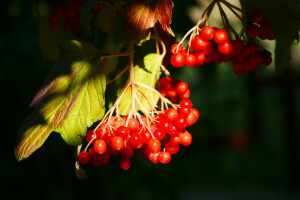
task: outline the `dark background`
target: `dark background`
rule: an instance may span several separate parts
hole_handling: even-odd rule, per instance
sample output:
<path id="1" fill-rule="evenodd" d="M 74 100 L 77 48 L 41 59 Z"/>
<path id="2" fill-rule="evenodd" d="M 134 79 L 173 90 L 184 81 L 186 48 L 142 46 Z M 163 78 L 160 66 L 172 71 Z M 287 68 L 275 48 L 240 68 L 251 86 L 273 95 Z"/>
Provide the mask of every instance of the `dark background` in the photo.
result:
<path id="1" fill-rule="evenodd" d="M 182 148 L 168 165 L 154 165 L 137 155 L 132 159 L 132 168 L 128 171 L 121 170 L 118 165 L 118 159 L 112 159 L 108 165 L 97 168 L 88 167 L 88 179 L 79 182 L 74 173 L 74 156 L 75 148 L 66 145 L 57 133 L 53 133 L 39 150 L 20 163 L 14 157 L 14 150 L 19 126 L 30 112 L 29 104 L 52 66 L 53 61 L 45 60 L 38 44 L 38 34 L 32 5 L 42 1 L 26 1 L 14 0 L 2 2 L 0 15 L 1 19 L 0 39 L 1 55 L 0 80 L 1 84 L 1 112 L 0 179 L 2 195 L 20 199 L 77 199 L 81 198 L 114 199 L 231 199 L 273 199 L 300 199 L 300 137 L 300 94 L 299 47 L 299 43 L 293 49 L 293 59 L 286 73 L 280 76 L 275 75 L 274 66 L 261 68 L 252 73 L 248 73 L 240 77 L 235 75 L 230 65 L 213 66 L 209 65 L 197 69 L 185 67 L 179 70 L 172 70 L 176 77 L 189 83 L 192 91 L 191 98 L 195 107 L 199 109 L 201 116 L 196 125 L 190 129 L 194 140 L 190 147 Z M 186 13 L 188 4 L 196 4 L 192 1 L 176 1 L 173 13 L 173 31 L 182 35 L 193 26 Z"/>

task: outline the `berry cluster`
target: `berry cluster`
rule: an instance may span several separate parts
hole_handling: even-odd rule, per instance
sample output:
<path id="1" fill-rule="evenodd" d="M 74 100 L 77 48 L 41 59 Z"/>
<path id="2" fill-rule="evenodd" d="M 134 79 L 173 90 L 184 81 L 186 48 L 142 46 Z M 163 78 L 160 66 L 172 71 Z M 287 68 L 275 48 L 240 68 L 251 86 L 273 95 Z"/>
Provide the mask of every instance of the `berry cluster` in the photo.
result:
<path id="1" fill-rule="evenodd" d="M 130 158 L 134 155 L 134 149 L 141 153 L 144 158 L 151 161 L 153 163 L 161 163 L 166 164 L 171 161 L 171 155 L 178 153 L 180 144 L 184 146 L 190 145 L 192 141 L 192 136 L 185 128 L 192 125 L 198 120 L 199 116 L 198 110 L 192 107 L 192 103 L 188 98 L 183 98 L 180 102 L 180 104 L 165 110 L 157 111 L 154 115 L 150 112 L 146 115 L 135 117 L 126 116 L 122 117 L 116 116 L 110 116 L 94 131 L 88 131 L 85 137 L 88 144 L 85 150 L 79 153 L 77 160 L 82 165 L 88 164 L 90 161 L 93 166 L 98 167 L 108 163 L 111 157 L 120 154 L 121 158 L 120 163 L 120 167 L 125 170 L 128 170 L 131 166 Z M 159 82 L 165 84 L 166 77 Z M 187 89 L 179 88 L 183 91 Z M 93 146 L 87 150 L 90 145 Z"/>
<path id="2" fill-rule="evenodd" d="M 260 39 L 264 40 L 268 39 L 269 40 L 273 40 L 277 38 L 277 35 L 271 32 L 273 27 L 272 24 L 266 21 L 264 21 L 264 13 L 260 10 L 255 10 L 252 14 L 252 24 L 248 27 L 247 32 L 248 36 L 253 38 L 260 37 Z"/>
<path id="3" fill-rule="evenodd" d="M 82 36 L 83 32 L 83 29 L 80 23 L 80 19 L 79 10 L 82 4 L 82 0 L 73 0 L 69 1 L 66 7 L 60 6 L 56 6 L 53 13 L 50 15 L 49 20 L 49 25 L 50 29 L 55 30 L 59 30 L 62 26 L 64 30 L 73 32 L 74 35 L 80 37 L 78 36 Z"/>
<path id="4" fill-rule="evenodd" d="M 174 44 L 171 48 L 171 52 L 172 54 L 171 59 L 171 63 L 174 67 L 178 68 L 184 65 L 191 67 L 191 66 L 198 67 L 208 63 L 213 62 L 219 65 L 223 60 L 228 59 L 228 55 L 231 53 L 232 47 L 231 41 L 228 40 L 228 35 L 226 31 L 221 29 L 216 29 L 212 27 L 208 26 L 204 26 L 198 35 L 192 38 L 188 47 L 184 49 L 180 44 Z"/>
<path id="5" fill-rule="evenodd" d="M 188 84 L 185 82 L 180 81 L 177 79 L 173 79 L 169 77 L 165 77 L 159 80 L 160 86 L 160 93 L 165 97 L 169 99 L 173 102 L 177 102 L 180 99 L 185 99 L 189 98 L 190 94 L 190 90 Z"/>

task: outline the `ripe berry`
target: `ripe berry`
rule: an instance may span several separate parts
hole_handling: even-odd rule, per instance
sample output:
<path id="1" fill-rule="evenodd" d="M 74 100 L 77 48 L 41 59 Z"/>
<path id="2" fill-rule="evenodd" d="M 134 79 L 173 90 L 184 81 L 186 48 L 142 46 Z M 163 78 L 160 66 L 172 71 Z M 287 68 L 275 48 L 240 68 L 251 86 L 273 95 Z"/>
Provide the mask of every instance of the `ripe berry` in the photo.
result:
<path id="1" fill-rule="evenodd" d="M 250 59 L 250 63 L 254 68 L 258 68 L 262 63 L 262 59 L 261 56 L 257 55 L 255 55 L 255 54 L 251 56 Z"/>
<path id="2" fill-rule="evenodd" d="M 184 57 L 183 53 L 175 53 L 177 54 L 173 54 L 171 57 L 171 64 L 176 68 L 182 67 L 185 63 L 185 55 Z"/>
<path id="3" fill-rule="evenodd" d="M 230 41 L 226 41 L 223 43 L 218 44 L 218 51 L 223 54 L 228 54 L 230 53 L 232 49 L 232 45 Z"/>
<path id="4" fill-rule="evenodd" d="M 141 134 L 142 143 L 146 144 L 150 143 L 149 142 L 152 138 L 152 137 L 149 131 L 148 130 L 144 130 Z"/>
<path id="5" fill-rule="evenodd" d="M 94 151 L 99 154 L 104 154 L 106 152 L 107 146 L 105 141 L 101 139 L 100 140 L 96 140 L 93 147 Z"/>
<path id="6" fill-rule="evenodd" d="M 171 154 L 177 154 L 179 150 L 179 145 L 177 144 L 175 145 L 169 142 L 165 144 L 165 150 Z"/>
<path id="7" fill-rule="evenodd" d="M 150 153 L 155 153 L 159 152 L 161 148 L 161 144 L 160 141 L 154 138 L 155 139 L 151 139 L 148 145 L 148 149 Z"/>
<path id="8" fill-rule="evenodd" d="M 165 115 L 164 115 L 166 120 L 170 122 L 172 122 L 178 117 L 178 113 L 176 109 L 174 108 L 169 108 L 169 109 L 165 111 Z"/>
<path id="9" fill-rule="evenodd" d="M 120 155 L 123 157 L 127 158 L 131 158 L 133 156 L 133 152 L 134 153 L 132 148 L 130 147 L 126 147 L 124 148 L 120 151 Z"/>
<path id="10" fill-rule="evenodd" d="M 223 43 L 227 41 L 228 39 L 228 35 L 226 31 L 225 30 L 217 29 L 216 29 L 214 33 L 214 41 L 217 43 Z"/>
<path id="11" fill-rule="evenodd" d="M 191 40 L 191 49 L 194 51 L 199 51 L 205 49 L 209 43 L 209 42 L 205 40 L 200 36 L 199 35 L 195 37 Z"/>
<path id="12" fill-rule="evenodd" d="M 186 55 L 185 61 L 185 65 L 190 67 L 195 65 L 196 61 L 196 60 L 195 56 L 191 53 L 190 53 Z"/>
<path id="13" fill-rule="evenodd" d="M 268 55 L 269 56 L 263 56 L 262 59 L 262 64 L 266 66 L 270 65 L 272 62 L 272 57 Z"/>
<path id="14" fill-rule="evenodd" d="M 170 162 L 171 160 L 171 155 L 168 151 L 164 151 L 160 153 L 159 158 L 160 163 L 166 164 Z"/>
<path id="15" fill-rule="evenodd" d="M 252 19 L 251 17 L 253 23 L 257 23 L 260 24 L 264 21 L 264 13 L 260 10 L 255 10 L 252 15 Z"/>
<path id="16" fill-rule="evenodd" d="M 244 48 L 244 44 L 243 40 L 242 40 L 238 38 L 232 41 L 232 48 L 237 51 L 239 52 L 240 51 Z"/>
<path id="17" fill-rule="evenodd" d="M 172 78 L 168 77 L 165 77 L 161 79 L 160 78 L 159 82 L 161 86 L 161 87 L 167 90 L 171 88 L 173 86 L 173 82 Z"/>
<path id="18" fill-rule="evenodd" d="M 124 170 L 128 170 L 131 166 L 131 161 L 127 158 L 122 158 L 120 161 L 120 167 Z"/>
<path id="19" fill-rule="evenodd" d="M 190 96 L 190 90 L 187 90 L 184 94 L 181 94 L 178 96 L 182 99 L 188 99 Z M 175 100 L 174 102 L 176 102 Z M 178 98 L 178 100 L 179 100 L 179 99 Z"/>
<path id="20" fill-rule="evenodd" d="M 162 140 L 164 138 L 166 133 L 162 130 L 158 128 L 159 129 L 156 129 L 153 133 L 154 137 L 159 140 Z"/>
<path id="21" fill-rule="evenodd" d="M 170 51 L 171 51 L 172 54 L 180 53 L 183 52 L 183 47 L 181 45 L 177 44 L 173 44 Z"/>
<path id="22" fill-rule="evenodd" d="M 196 59 L 196 64 L 198 64 L 198 66 L 202 65 L 205 59 L 205 54 L 204 53 L 199 51 L 200 52 L 195 52 L 194 55 Z"/>
<path id="23" fill-rule="evenodd" d="M 121 150 L 124 146 L 124 142 L 123 138 L 119 136 L 115 136 L 111 141 L 111 147 L 116 150 Z"/>
<path id="24" fill-rule="evenodd" d="M 192 108 L 192 102 L 188 99 L 183 99 L 180 103 L 180 108 Z"/>
<path id="25" fill-rule="evenodd" d="M 200 32 L 201 36 L 203 39 L 208 41 L 209 40 L 213 39 L 214 35 L 214 28 L 209 26 L 204 26 L 201 30 Z"/>
<path id="26" fill-rule="evenodd" d="M 90 158 L 89 154 L 85 151 L 81 152 L 80 152 L 77 159 L 80 164 L 85 165 L 89 162 Z"/>
<path id="27" fill-rule="evenodd" d="M 189 88 L 187 83 L 183 82 L 179 82 L 176 86 L 176 90 L 178 94 L 184 94 Z"/>
<path id="28" fill-rule="evenodd" d="M 260 32 L 260 27 L 257 25 L 253 24 L 249 26 L 247 30 L 247 32 L 249 36 L 250 37 L 254 38 L 258 36 L 259 36 Z"/>
<path id="29" fill-rule="evenodd" d="M 170 139 L 170 143 L 174 144 L 172 145 L 177 145 L 181 143 L 181 140 L 179 135 L 177 134 L 173 134 L 175 135 L 171 135 Z"/>
<path id="30" fill-rule="evenodd" d="M 97 138 L 97 137 L 96 133 L 92 130 L 91 130 L 87 132 L 85 136 L 85 138 L 88 143 L 92 141 L 92 143 L 94 143 L 96 138 Z"/>
<path id="31" fill-rule="evenodd" d="M 267 37 L 268 40 L 275 40 L 277 37 L 277 35 L 273 33 L 270 33 Z"/>
<path id="32" fill-rule="evenodd" d="M 192 135 L 190 133 L 186 132 L 181 134 L 180 133 L 181 144 L 184 146 L 189 146 L 191 144 L 192 140 Z"/>
<path id="33" fill-rule="evenodd" d="M 181 129 L 185 128 L 186 124 L 186 117 L 185 117 L 181 115 L 180 114 L 174 122 L 175 127 L 179 129 Z"/>
<path id="34" fill-rule="evenodd" d="M 150 153 L 149 158 L 149 160 L 153 163 L 159 163 L 159 159 L 161 152 L 156 152 L 158 153 Z"/>
<path id="35" fill-rule="evenodd" d="M 115 135 L 118 136 L 122 137 L 124 140 L 127 139 L 130 133 L 129 129 L 128 128 L 124 126 L 120 126 L 115 132 Z"/>
<path id="36" fill-rule="evenodd" d="M 270 34 L 271 30 L 272 32 L 272 26 L 273 28 L 272 24 L 271 24 L 268 22 L 263 22 L 260 27 L 262 35 L 263 34 L 268 34 L 266 35 Z"/>
<path id="37" fill-rule="evenodd" d="M 139 122 L 138 120 L 134 118 L 130 118 L 128 122 L 128 125 L 127 126 L 130 132 L 131 133 L 135 133 L 139 131 Z"/>
<path id="38" fill-rule="evenodd" d="M 205 46 L 207 47 L 203 49 L 203 51 L 204 55 L 209 55 L 213 54 L 214 50 L 214 48 L 213 44 L 209 42 L 207 46 Z"/>
<path id="39" fill-rule="evenodd" d="M 134 133 L 134 135 L 133 133 L 129 139 L 129 142 L 130 146 L 134 149 L 139 149 L 142 145 L 141 137 L 140 134 Z"/>

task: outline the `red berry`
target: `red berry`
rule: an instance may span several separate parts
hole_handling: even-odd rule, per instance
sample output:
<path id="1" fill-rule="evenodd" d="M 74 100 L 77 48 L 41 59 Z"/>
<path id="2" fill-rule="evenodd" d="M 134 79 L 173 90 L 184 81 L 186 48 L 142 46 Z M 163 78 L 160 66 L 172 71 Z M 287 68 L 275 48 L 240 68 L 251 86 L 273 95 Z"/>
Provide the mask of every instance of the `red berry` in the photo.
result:
<path id="1" fill-rule="evenodd" d="M 128 170 L 131 166 L 131 161 L 127 158 L 122 158 L 120 161 L 120 167 L 124 170 Z"/>
<path id="2" fill-rule="evenodd" d="M 131 158 L 133 156 L 133 152 L 134 153 L 132 148 L 130 147 L 127 147 L 123 148 L 120 152 L 121 156 L 127 158 Z"/>
<path id="3" fill-rule="evenodd" d="M 255 54 L 251 56 L 250 59 L 250 63 L 254 68 L 258 68 L 262 63 L 262 59 L 261 56 L 257 55 L 255 55 Z"/>
<path id="4" fill-rule="evenodd" d="M 116 150 L 121 150 L 124 146 L 124 142 L 123 138 L 119 136 L 115 136 L 111 141 L 111 147 Z"/>
<path id="5" fill-rule="evenodd" d="M 196 122 L 198 120 L 200 115 L 198 110 L 194 108 L 192 108 L 191 111 L 191 113 L 193 113 L 195 117 Z"/>
<path id="6" fill-rule="evenodd" d="M 165 150 L 171 154 L 177 154 L 179 150 L 179 145 L 177 144 L 175 145 L 170 142 L 169 142 L 165 144 Z"/>
<path id="7" fill-rule="evenodd" d="M 187 117 L 187 124 L 186 125 L 187 127 L 193 125 L 197 120 L 197 116 L 193 113 L 195 112 L 191 112 Z"/>
<path id="8" fill-rule="evenodd" d="M 180 53 L 183 52 L 183 47 L 181 45 L 177 44 L 173 44 L 170 51 L 171 51 L 172 54 Z"/>
<path id="9" fill-rule="evenodd" d="M 142 143 L 146 144 L 150 143 L 149 142 L 152 138 L 151 133 L 147 130 L 146 130 L 142 132 L 141 135 Z"/>
<path id="10" fill-rule="evenodd" d="M 183 117 L 188 117 L 189 113 L 190 115 L 191 109 L 192 108 L 180 108 L 179 111 L 180 115 L 185 116 Z"/>
<path id="11" fill-rule="evenodd" d="M 185 117 L 181 115 L 180 114 L 174 122 L 175 127 L 179 129 L 182 129 L 186 127 L 186 117 Z"/>
<path id="12" fill-rule="evenodd" d="M 130 133 L 130 131 L 127 127 L 123 126 L 121 126 L 115 131 L 115 135 L 118 136 L 122 137 L 124 140 L 127 139 Z"/>
<path id="13" fill-rule="evenodd" d="M 267 35 L 271 33 L 269 32 L 271 32 L 273 27 L 272 24 L 271 24 L 268 22 L 263 22 L 260 27 L 262 35 L 263 34 L 267 34 Z"/>
<path id="14" fill-rule="evenodd" d="M 223 54 L 228 54 L 230 53 L 232 49 L 232 45 L 230 41 L 225 41 L 225 42 L 218 44 L 218 51 Z"/>
<path id="15" fill-rule="evenodd" d="M 204 40 L 209 40 L 213 39 L 214 35 L 214 28 L 209 26 L 204 26 L 201 30 L 200 32 L 201 36 Z"/>
<path id="16" fill-rule="evenodd" d="M 244 46 L 244 44 L 243 40 L 242 40 L 238 38 L 232 41 L 232 46 L 233 50 L 236 50 L 238 52 L 242 50 L 243 50 Z"/>
<path id="17" fill-rule="evenodd" d="M 259 36 L 260 32 L 260 27 L 257 25 L 253 24 L 249 26 L 247 30 L 247 32 L 250 37 L 254 38 L 258 36 Z"/>
<path id="18" fill-rule="evenodd" d="M 185 82 L 179 82 L 176 86 L 176 90 L 178 94 L 184 94 L 189 88 L 187 83 Z"/>
<path id="19" fill-rule="evenodd" d="M 200 52 L 195 52 L 194 55 L 196 59 L 196 65 L 197 63 L 199 67 L 200 66 L 204 63 L 205 58 L 205 54 L 204 53 L 199 51 Z"/>
<path id="20" fill-rule="evenodd" d="M 168 133 L 170 131 L 172 124 L 165 119 L 162 119 L 158 124 L 157 128 L 163 131 L 164 133 Z"/>
<path id="21" fill-rule="evenodd" d="M 188 89 L 184 94 L 181 94 L 178 96 L 182 99 L 188 99 L 190 96 L 190 90 Z M 179 99 L 178 98 L 178 100 L 179 100 Z M 175 102 L 175 101 L 174 100 L 174 102 Z"/>
<path id="22" fill-rule="evenodd" d="M 165 77 L 161 79 L 160 78 L 159 82 L 162 88 L 167 89 L 167 90 L 171 88 L 173 86 L 173 82 L 172 78 L 168 77 Z"/>
<path id="23" fill-rule="evenodd" d="M 164 115 L 166 120 L 170 122 L 172 122 L 178 117 L 178 113 L 176 109 L 174 108 L 169 108 L 169 109 L 165 111 L 165 115 Z"/>
<path id="24" fill-rule="evenodd" d="M 161 152 L 156 152 L 158 153 L 150 153 L 149 158 L 149 160 L 153 163 L 159 163 L 159 159 L 160 155 Z"/>
<path id="25" fill-rule="evenodd" d="M 188 99 L 183 99 L 180 103 L 180 108 L 192 108 L 192 102 Z"/>
<path id="26" fill-rule="evenodd" d="M 129 129 L 130 133 L 135 133 L 139 131 L 139 125 L 140 125 L 138 120 L 134 118 L 130 118 L 128 122 L 127 128 Z"/>
<path id="27" fill-rule="evenodd" d="M 273 33 L 270 33 L 267 37 L 268 40 L 275 40 L 277 37 L 277 35 Z"/>
<path id="28" fill-rule="evenodd" d="M 256 10 L 255 11 L 254 10 L 252 14 L 252 18 L 251 18 L 253 23 L 256 23 L 261 24 L 264 20 L 264 13 L 260 10 Z"/>
<path id="29" fill-rule="evenodd" d="M 85 136 L 85 138 L 88 143 L 92 141 L 92 143 L 94 143 L 96 138 L 97 138 L 97 137 L 96 133 L 92 130 L 91 130 L 87 132 Z"/>
<path id="30" fill-rule="evenodd" d="M 199 36 L 194 37 L 191 41 L 191 49 L 196 52 L 197 51 L 199 51 L 205 49 L 209 43 L 209 42 L 205 40 L 198 35 Z"/>
<path id="31" fill-rule="evenodd" d="M 228 39 L 228 35 L 226 31 L 225 30 L 217 29 L 216 29 L 214 33 L 214 41 L 217 43 L 223 43 L 227 41 Z"/>
<path id="32" fill-rule="evenodd" d="M 263 56 L 262 59 L 262 64 L 266 66 L 270 65 L 272 62 L 272 57 L 268 55 L 269 56 Z"/>
<path id="33" fill-rule="evenodd" d="M 183 146 L 189 146 L 191 144 L 192 140 L 192 135 L 190 133 L 186 132 L 185 133 L 181 133 L 180 135 L 181 143 Z"/>
<path id="34" fill-rule="evenodd" d="M 90 158 L 89 154 L 85 151 L 81 152 L 80 152 L 77 159 L 80 164 L 85 165 L 89 162 Z"/>
<path id="35" fill-rule="evenodd" d="M 196 60 L 195 56 L 191 53 L 190 53 L 186 55 L 185 61 L 185 65 L 190 67 L 195 65 L 196 61 Z"/>
<path id="36" fill-rule="evenodd" d="M 168 151 L 164 151 L 160 153 L 159 158 L 160 163 L 166 164 L 170 162 L 171 160 L 171 155 Z"/>
<path id="37" fill-rule="evenodd" d="M 170 139 L 170 143 L 174 144 L 172 145 L 177 145 L 181 143 L 181 140 L 179 135 L 178 134 L 174 134 L 172 135 L 171 135 Z"/>
<path id="38" fill-rule="evenodd" d="M 203 49 L 204 56 L 205 55 L 209 55 L 213 54 L 214 50 L 214 46 L 210 41 L 207 46 L 205 46 L 207 47 Z"/>
<path id="39" fill-rule="evenodd" d="M 141 138 L 140 134 L 134 133 L 134 135 L 133 133 L 129 139 L 129 143 L 130 145 L 133 149 L 137 149 L 141 148 L 142 144 Z"/>
<path id="40" fill-rule="evenodd" d="M 176 88 L 171 88 L 167 91 L 167 95 L 171 98 L 173 98 L 177 97 L 177 93 Z"/>
<path id="41" fill-rule="evenodd" d="M 185 63 L 185 55 L 184 57 L 183 53 L 175 53 L 177 54 L 173 54 L 171 57 L 171 64 L 176 68 L 182 67 Z"/>
<path id="42" fill-rule="evenodd" d="M 159 129 L 156 129 L 153 133 L 154 137 L 159 140 L 162 140 L 165 136 L 166 133 L 161 129 L 157 128 Z"/>
<path id="43" fill-rule="evenodd" d="M 155 153 L 159 152 L 161 148 L 161 144 L 160 141 L 154 138 L 155 139 L 152 139 L 150 140 L 148 145 L 148 149 L 150 153 Z"/>
<path id="44" fill-rule="evenodd" d="M 96 140 L 93 147 L 94 151 L 99 154 L 104 154 L 106 152 L 107 146 L 105 141 L 101 139 L 100 140 Z"/>

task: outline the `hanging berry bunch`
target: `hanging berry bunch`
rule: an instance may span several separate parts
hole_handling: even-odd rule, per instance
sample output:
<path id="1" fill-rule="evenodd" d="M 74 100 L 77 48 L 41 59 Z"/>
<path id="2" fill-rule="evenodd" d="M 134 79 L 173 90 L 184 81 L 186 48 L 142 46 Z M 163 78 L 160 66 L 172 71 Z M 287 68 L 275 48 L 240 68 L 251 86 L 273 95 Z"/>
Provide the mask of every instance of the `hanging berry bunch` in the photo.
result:
<path id="1" fill-rule="evenodd" d="M 206 9 L 196 26 L 189 31 L 178 44 L 174 44 L 171 48 L 172 57 L 171 58 L 171 63 L 174 67 L 178 68 L 184 65 L 191 67 L 198 67 L 213 62 L 218 65 L 219 63 L 233 61 L 233 67 L 236 75 L 242 75 L 244 71 L 251 72 L 262 65 L 268 66 L 272 63 L 271 53 L 262 47 L 256 37 L 272 40 L 276 39 L 276 35 L 272 31 L 272 25 L 264 20 L 264 13 L 260 10 L 255 10 L 252 15 L 252 23 L 245 33 L 244 28 L 239 35 L 230 24 L 226 14 L 222 8 L 222 4 L 229 8 L 241 21 L 242 19 L 238 12 L 242 12 L 242 10 L 226 1 L 213 1 Z M 215 28 L 208 25 L 208 19 L 215 5 L 219 8 L 224 27 L 224 29 Z M 190 34 L 190 39 L 187 47 L 183 48 L 182 43 Z M 234 35 L 235 39 L 231 39 L 230 32 Z"/>

